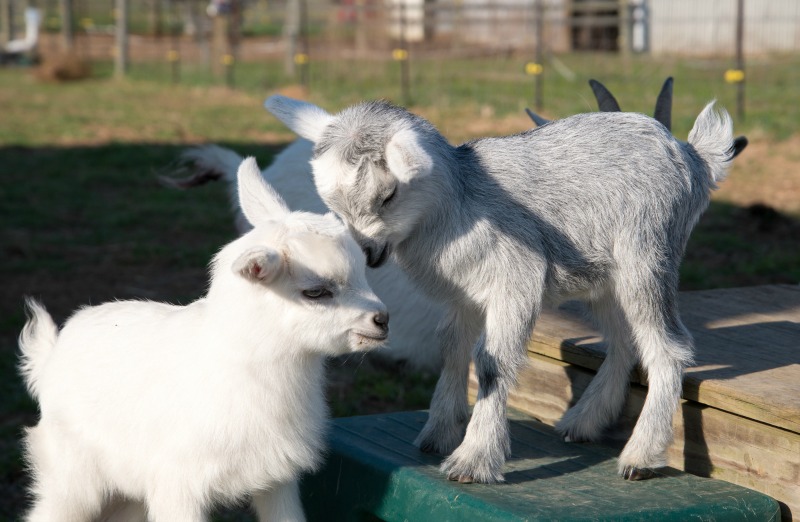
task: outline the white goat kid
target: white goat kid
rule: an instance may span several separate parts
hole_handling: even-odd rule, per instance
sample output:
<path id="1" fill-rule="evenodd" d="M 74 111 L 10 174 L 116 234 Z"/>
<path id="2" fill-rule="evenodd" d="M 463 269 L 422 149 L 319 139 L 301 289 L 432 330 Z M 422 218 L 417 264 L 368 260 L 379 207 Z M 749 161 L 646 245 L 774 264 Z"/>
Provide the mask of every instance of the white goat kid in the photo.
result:
<path id="1" fill-rule="evenodd" d="M 431 404 L 429 418 L 416 442 L 422 450 L 448 455 L 441 468 L 453 481 L 501 482 L 502 468 L 510 449 L 506 411 L 507 394 L 526 358 L 526 346 L 543 303 L 575 298 L 586 300 L 609 345 L 608 356 L 586 393 L 557 426 L 568 440 L 596 439 L 618 415 L 624 402 L 631 368 L 639 360 L 648 373 L 649 390 L 641 416 L 619 459 L 619 472 L 627 479 L 645 478 L 665 463 L 664 453 L 672 438 L 672 417 L 680 397 L 683 368 L 692 360 L 693 340 L 679 318 L 676 301 L 679 265 L 690 232 L 708 203 L 711 191 L 725 175 L 732 145 L 732 124 L 727 113 L 717 114 L 710 103 L 699 116 L 686 144 L 675 139 L 664 126 L 644 115 L 629 113 L 594 113 L 572 116 L 514 136 L 474 140 L 454 148 L 431 124 L 401 108 L 381 102 L 363 103 L 333 116 L 311 104 L 276 96 L 267 99 L 266 107 L 301 136 L 316 143 L 312 163 L 317 189 L 327 206 L 346 220 L 372 266 L 379 266 L 390 254 L 422 288 L 452 308 L 440 334 L 444 367 Z M 471 420 L 465 398 L 471 349 L 480 386 Z"/>
<path id="2" fill-rule="evenodd" d="M 392 327 L 386 347 L 378 352 L 395 360 L 402 361 L 415 368 L 434 371 L 440 369 L 441 355 L 433 340 L 436 327 L 443 317 L 443 308 L 428 297 L 409 281 L 408 277 L 395 263 L 387 263 L 378 269 L 367 272 L 367 280 L 378 296 L 386 305 L 392 316 Z M 313 180 L 310 162 L 313 143 L 299 138 L 278 154 L 270 166 L 263 170 L 262 176 L 283 198 L 291 209 L 319 213 L 328 212 L 327 208 L 318 195 Z M 191 148 L 183 154 L 183 159 L 192 165 L 197 173 L 182 180 L 168 178 L 164 181 L 173 186 L 188 187 L 203 183 L 208 179 L 222 177 L 228 184 L 237 230 L 243 234 L 251 227 L 241 212 L 236 181 L 236 170 L 243 158 L 233 150 L 213 145 Z"/>
<path id="3" fill-rule="evenodd" d="M 26 519 L 31 522 L 92 520 L 109 504 L 143 504 L 152 522 L 204 521 L 214 504 L 234 502 L 249 497 L 261 521 L 304 520 L 298 494 L 297 477 L 320 463 L 327 416 L 323 373 L 325 356 L 368 350 L 384 343 L 388 328 L 387 311 L 366 283 L 364 254 L 336 216 L 290 212 L 278 195 L 263 180 L 254 159 L 245 160 L 238 171 L 241 208 L 254 229 L 219 250 L 213 261 L 208 295 L 184 307 L 152 302 L 125 301 L 84 308 L 71 317 L 60 332 L 43 306 L 29 299 L 30 318 L 20 336 L 21 370 L 31 394 L 40 403 L 41 421 L 26 432 L 25 447 L 34 477 L 34 505 Z"/>

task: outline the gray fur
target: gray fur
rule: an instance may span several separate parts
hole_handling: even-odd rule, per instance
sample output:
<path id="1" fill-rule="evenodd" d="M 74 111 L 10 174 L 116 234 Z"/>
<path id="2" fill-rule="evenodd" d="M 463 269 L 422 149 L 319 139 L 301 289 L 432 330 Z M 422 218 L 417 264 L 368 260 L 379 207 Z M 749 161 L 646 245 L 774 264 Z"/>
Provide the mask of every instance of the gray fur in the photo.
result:
<path id="1" fill-rule="evenodd" d="M 682 370 L 692 360 L 692 339 L 679 318 L 676 299 L 679 266 L 690 231 L 705 208 L 716 182 L 724 177 L 732 143 L 730 118 L 709 106 L 700 114 L 687 144 L 674 139 L 664 126 L 649 117 L 628 112 L 579 114 L 511 137 L 478 139 L 453 148 L 427 121 L 381 101 L 350 107 L 307 134 L 318 137 L 313 163 L 316 185 L 323 200 L 349 224 L 372 266 L 380 265 L 389 251 L 420 287 L 452 309 L 440 330 L 444 367 L 431 404 L 429 420 L 416 441 L 421 449 L 448 455 L 441 468 L 453 481 L 502 482 L 502 466 L 510 450 L 506 414 L 507 394 L 526 358 L 526 346 L 543 303 L 579 298 L 588 302 L 609 343 L 609 355 L 587 393 L 565 416 L 557 428 L 568 440 L 595 440 L 620 412 L 628 384 L 628 372 L 638 359 L 648 373 L 650 387 L 644 409 L 631 438 L 620 456 L 619 471 L 627 478 L 640 478 L 646 469 L 665 465 L 664 453 L 672 438 L 671 419 L 680 398 Z M 273 96 L 266 105 L 297 131 L 311 127 L 309 120 L 295 126 L 298 114 L 313 114 L 304 103 Z M 466 385 L 470 351 L 480 383 L 477 401 L 467 428 Z M 389 203 L 381 204 L 388 190 L 397 189 Z"/>

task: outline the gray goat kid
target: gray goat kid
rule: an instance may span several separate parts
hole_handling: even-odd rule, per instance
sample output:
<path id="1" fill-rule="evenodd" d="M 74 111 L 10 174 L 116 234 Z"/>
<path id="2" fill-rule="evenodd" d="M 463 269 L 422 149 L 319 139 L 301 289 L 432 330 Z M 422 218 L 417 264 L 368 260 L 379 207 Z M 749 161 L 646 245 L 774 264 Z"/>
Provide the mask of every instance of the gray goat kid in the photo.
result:
<path id="1" fill-rule="evenodd" d="M 568 441 L 593 440 L 617 417 L 623 405 L 632 367 L 639 360 L 647 372 L 650 390 L 632 436 L 619 457 L 619 471 L 627 480 L 645 478 L 665 463 L 665 451 L 672 438 L 672 417 L 680 398 L 683 370 L 692 360 L 693 340 L 679 318 L 677 303 L 678 268 L 691 230 L 709 202 L 710 193 L 726 175 L 732 140 L 732 122 L 727 112 L 716 112 L 710 102 L 698 117 L 686 143 L 676 140 L 663 125 L 642 114 L 614 112 L 579 114 L 510 137 L 477 139 L 454 148 L 428 121 L 386 102 L 370 102 L 353 106 L 334 116 L 309 103 L 274 95 L 266 101 L 266 108 L 301 136 L 315 143 L 312 163 L 317 190 L 326 204 L 347 222 L 373 268 L 392 255 L 418 285 L 450 308 L 438 331 L 444 366 L 432 400 L 428 421 L 415 441 L 422 450 L 448 455 L 440 467 L 452 481 L 493 483 L 503 481 L 502 468 L 510 450 L 506 410 L 507 394 L 526 358 L 526 346 L 543 303 L 579 298 L 587 302 L 608 343 L 608 356 L 587 391 L 556 427 Z M 470 354 L 474 358 L 480 391 L 470 420 L 466 395 Z"/>
<path id="2" fill-rule="evenodd" d="M 668 77 L 663 84 L 656 101 L 654 113 L 654 119 L 663 124 L 668 130 L 672 131 L 671 121 L 673 90 L 673 77 Z M 598 104 L 598 109 L 602 112 L 621 112 L 620 106 L 616 99 L 606 87 L 600 82 L 590 78 L 589 83 Z M 733 141 L 732 159 L 736 157 L 745 149 L 749 142 L 745 136 L 738 136 Z M 545 125 L 551 121 L 541 116 L 526 108 L 525 111 L 535 124 L 539 126 Z"/>

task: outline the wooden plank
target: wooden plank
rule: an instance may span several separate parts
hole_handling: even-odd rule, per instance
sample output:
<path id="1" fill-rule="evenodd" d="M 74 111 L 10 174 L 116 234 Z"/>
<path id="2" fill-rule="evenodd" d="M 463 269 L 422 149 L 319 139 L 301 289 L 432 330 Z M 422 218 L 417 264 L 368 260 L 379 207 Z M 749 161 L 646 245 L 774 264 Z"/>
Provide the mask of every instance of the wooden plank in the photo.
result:
<path id="1" fill-rule="evenodd" d="M 800 287 L 789 285 L 765 286 L 680 293 L 680 305 L 683 319 L 696 340 L 696 364 L 685 373 L 684 398 L 792 431 L 800 434 Z M 529 348 L 530 353 L 546 356 L 593 370 L 598 368 L 605 356 L 605 348 L 597 331 L 581 316 L 580 307 L 572 303 L 558 309 L 545 312 L 536 326 Z M 632 378 L 635 383 L 645 384 L 646 380 L 640 371 Z"/>
<path id="2" fill-rule="evenodd" d="M 675 440 L 668 453 L 669 465 L 698 475 L 721 479 L 760 491 L 777 499 L 781 504 L 784 519 L 791 520 L 792 513 L 800 514 L 800 435 L 691 401 L 683 401 L 673 420 Z M 586 389 L 595 373 L 582 367 L 533 353 L 529 358 L 529 365 L 520 374 L 517 387 L 509 396 L 509 406 L 521 410 L 548 425 L 554 425 L 568 408 Z M 647 388 L 634 384 L 619 423 L 609 430 L 603 443 L 619 451 L 627 440 L 644 401 Z M 470 380 L 470 399 L 474 402 L 477 392 L 477 381 L 471 371 Z"/>
<path id="3" fill-rule="evenodd" d="M 625 481 L 618 477 L 613 456 L 605 447 L 592 444 L 565 444 L 547 427 L 526 416 L 510 412 L 512 455 L 505 466 L 506 483 L 497 485 L 461 484 L 449 481 L 437 470 L 442 457 L 421 453 L 412 443 L 427 418 L 426 412 L 404 412 L 391 414 L 335 419 L 331 434 L 329 454 L 323 469 L 301 481 L 303 503 L 309 521 L 358 520 L 462 522 L 477 521 L 518 521 L 585 520 L 608 521 L 713 519 L 718 520 L 776 520 L 779 512 L 775 501 L 759 493 L 721 481 L 704 479 L 667 469 L 656 479 L 638 482 Z"/>

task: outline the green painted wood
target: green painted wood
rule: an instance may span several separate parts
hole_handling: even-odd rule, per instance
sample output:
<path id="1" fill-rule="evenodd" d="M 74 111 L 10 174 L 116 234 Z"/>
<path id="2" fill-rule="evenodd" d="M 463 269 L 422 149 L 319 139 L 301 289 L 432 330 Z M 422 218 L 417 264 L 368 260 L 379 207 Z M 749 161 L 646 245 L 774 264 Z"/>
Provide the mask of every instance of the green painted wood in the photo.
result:
<path id="1" fill-rule="evenodd" d="M 436 469 L 442 458 L 420 452 L 412 443 L 428 416 L 424 411 L 336 419 L 331 433 L 329 454 L 324 468 L 314 475 L 304 477 L 300 485 L 308 521 L 345 522 L 384 520 L 388 522 L 551 521 L 612 521 L 671 520 L 767 521 L 780 520 L 779 503 L 766 495 L 722 481 L 698 477 L 667 468 L 650 480 L 635 482 L 625 481 L 617 475 L 614 453 L 598 444 L 566 444 L 548 427 L 520 414 L 511 413 L 512 456 L 505 467 L 506 483 L 497 485 L 459 484 L 446 480 Z"/>

